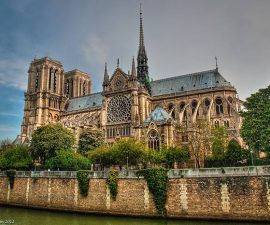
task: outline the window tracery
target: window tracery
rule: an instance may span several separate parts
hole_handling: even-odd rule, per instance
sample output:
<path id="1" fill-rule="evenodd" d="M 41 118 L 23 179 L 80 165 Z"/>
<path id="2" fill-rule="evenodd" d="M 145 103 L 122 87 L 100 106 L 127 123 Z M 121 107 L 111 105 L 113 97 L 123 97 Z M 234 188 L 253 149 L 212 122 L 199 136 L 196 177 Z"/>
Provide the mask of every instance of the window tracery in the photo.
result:
<path id="1" fill-rule="evenodd" d="M 108 106 L 108 113 L 107 118 L 108 122 L 118 122 L 127 121 L 131 120 L 131 105 L 130 101 L 126 96 L 118 95 L 119 96 L 115 96 L 109 101 Z"/>
<path id="2" fill-rule="evenodd" d="M 221 97 L 217 97 L 215 101 L 216 105 L 216 114 L 218 115 L 223 114 L 223 103 Z"/>
<path id="3" fill-rule="evenodd" d="M 148 147 L 152 149 L 158 150 L 160 147 L 160 137 L 157 131 L 153 129 L 149 132 L 148 137 Z"/>

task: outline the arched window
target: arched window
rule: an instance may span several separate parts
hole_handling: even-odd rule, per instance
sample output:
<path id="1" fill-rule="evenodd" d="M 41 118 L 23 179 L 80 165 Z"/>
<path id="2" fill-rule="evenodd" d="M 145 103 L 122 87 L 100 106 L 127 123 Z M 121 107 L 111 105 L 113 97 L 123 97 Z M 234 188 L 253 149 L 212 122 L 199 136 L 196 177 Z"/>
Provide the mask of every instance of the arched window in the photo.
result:
<path id="1" fill-rule="evenodd" d="M 170 103 L 168 107 L 169 113 L 171 112 L 171 115 L 174 120 L 175 118 L 175 108 L 174 104 Z"/>
<path id="2" fill-rule="evenodd" d="M 229 121 L 224 121 L 224 125 L 225 127 L 229 127 Z"/>
<path id="3" fill-rule="evenodd" d="M 214 122 L 215 128 L 219 128 L 220 124 L 219 125 L 219 121 L 216 121 Z"/>
<path id="4" fill-rule="evenodd" d="M 196 100 L 193 100 L 192 103 L 191 107 L 192 105 L 192 114 L 194 114 L 198 103 L 197 102 Z"/>
<path id="5" fill-rule="evenodd" d="M 148 135 L 148 147 L 152 149 L 156 149 L 156 150 L 160 148 L 160 138 L 158 132 L 155 130 L 151 130 Z"/>
<path id="6" fill-rule="evenodd" d="M 86 81 L 84 81 L 83 86 L 83 95 L 86 95 Z"/>
<path id="7" fill-rule="evenodd" d="M 227 110 L 229 115 L 232 115 L 232 105 L 233 101 L 232 97 L 228 97 L 227 101 L 228 100 L 227 106 Z"/>
<path id="8" fill-rule="evenodd" d="M 37 90 L 39 86 L 39 72 L 37 69 L 36 73 L 35 86 L 35 90 Z"/>
<path id="9" fill-rule="evenodd" d="M 53 89 L 54 93 L 56 93 L 57 85 L 57 69 L 54 73 L 53 85 Z"/>
<path id="10" fill-rule="evenodd" d="M 204 116 L 205 114 L 206 116 L 209 109 L 210 105 L 210 101 L 207 97 L 204 101 Z"/>
<path id="11" fill-rule="evenodd" d="M 70 86 L 69 84 L 70 88 L 70 97 L 73 97 L 73 79 L 70 79 Z"/>
<path id="12" fill-rule="evenodd" d="M 185 107 L 186 103 L 182 101 L 180 104 L 180 112 L 182 112 L 184 110 L 183 120 L 187 120 L 187 113 Z"/>
<path id="13" fill-rule="evenodd" d="M 70 83 L 68 82 L 70 82 L 67 78 L 66 85 L 66 94 L 69 95 L 70 91 Z"/>
<path id="14" fill-rule="evenodd" d="M 217 97 L 215 101 L 216 105 L 216 115 L 224 114 L 223 113 L 223 103 L 221 97 Z"/>
<path id="15" fill-rule="evenodd" d="M 48 89 L 50 92 L 51 88 L 51 84 L 52 78 L 53 68 L 51 68 L 49 72 L 48 83 Z"/>

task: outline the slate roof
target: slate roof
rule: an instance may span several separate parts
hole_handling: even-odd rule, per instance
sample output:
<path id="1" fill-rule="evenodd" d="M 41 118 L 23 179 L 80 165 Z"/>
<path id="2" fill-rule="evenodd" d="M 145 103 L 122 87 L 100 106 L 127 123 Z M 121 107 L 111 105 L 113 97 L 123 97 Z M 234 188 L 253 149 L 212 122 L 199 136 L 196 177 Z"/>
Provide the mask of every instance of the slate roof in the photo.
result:
<path id="1" fill-rule="evenodd" d="M 231 87 L 233 86 L 215 69 L 213 70 L 204 71 L 196 73 L 195 73 L 179 76 L 153 81 L 150 83 L 152 96 L 157 96 L 169 94 L 196 90 L 214 87 L 226 86 Z"/>
<path id="2" fill-rule="evenodd" d="M 102 103 L 102 97 L 101 92 L 100 92 L 89 95 L 80 97 L 71 99 L 69 101 L 68 106 L 66 110 L 66 112 L 70 112 L 78 110 L 82 110 L 94 108 L 99 107 L 101 107 Z"/>
<path id="3" fill-rule="evenodd" d="M 167 111 L 162 108 L 158 106 L 158 107 L 155 108 L 150 114 L 144 122 L 144 124 L 149 124 L 151 121 L 152 120 L 158 123 L 163 123 L 167 122 L 168 119 L 172 119 L 171 115 L 168 114 Z"/>

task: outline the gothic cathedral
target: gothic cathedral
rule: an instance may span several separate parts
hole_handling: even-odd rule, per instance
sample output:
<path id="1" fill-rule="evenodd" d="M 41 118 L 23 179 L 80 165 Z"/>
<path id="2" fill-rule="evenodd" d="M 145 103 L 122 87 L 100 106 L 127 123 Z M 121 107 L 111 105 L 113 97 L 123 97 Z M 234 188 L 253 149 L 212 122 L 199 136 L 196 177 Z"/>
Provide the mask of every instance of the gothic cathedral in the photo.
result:
<path id="1" fill-rule="evenodd" d="M 220 73 L 217 66 L 212 70 L 205 71 L 153 81 L 149 77 L 148 59 L 144 42 L 142 16 L 140 12 L 140 25 L 139 46 L 137 58 L 137 68 L 133 57 L 131 71 L 126 73 L 119 66 L 119 61 L 117 67 L 110 77 L 105 63 L 103 91 L 98 93 L 91 93 L 92 82 L 89 74 L 76 69 L 65 73 L 61 62 L 48 58 L 34 59 L 31 63 L 28 73 L 28 88 L 25 94 L 25 106 L 20 138 L 22 143 L 29 143 L 33 132 L 37 127 L 50 123 L 60 123 L 73 131 L 78 141 L 79 134 L 86 128 L 99 129 L 104 133 L 106 142 L 110 144 L 123 137 L 135 137 L 146 142 L 150 148 L 157 149 L 162 145 L 173 146 L 179 143 L 185 144 L 188 137 L 186 133 L 181 131 L 180 127 L 187 126 L 203 119 L 215 127 L 224 126 L 229 129 L 232 137 L 241 143 L 239 132 L 241 121 L 239 114 L 240 107 L 242 103 L 237 97 L 237 91 Z"/>

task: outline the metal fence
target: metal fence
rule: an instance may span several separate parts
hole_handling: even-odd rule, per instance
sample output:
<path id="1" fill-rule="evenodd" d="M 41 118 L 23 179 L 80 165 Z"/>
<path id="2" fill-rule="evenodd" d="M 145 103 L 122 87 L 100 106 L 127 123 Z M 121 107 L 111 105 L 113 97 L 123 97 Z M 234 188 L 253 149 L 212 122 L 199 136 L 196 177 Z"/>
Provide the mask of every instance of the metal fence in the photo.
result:
<path id="1" fill-rule="evenodd" d="M 168 177 L 171 178 L 195 177 L 222 177 L 245 176 L 270 176 L 270 166 L 255 166 L 251 167 L 234 167 L 212 168 L 203 168 L 195 169 L 197 168 L 181 169 L 173 169 L 168 171 Z M 16 177 L 34 177 L 57 178 L 77 178 L 77 171 L 16 171 Z M 123 170 L 118 172 L 118 178 L 137 178 L 136 173 L 137 170 Z M 108 170 L 104 171 L 89 171 L 89 178 L 108 178 Z M 0 176 L 6 176 L 6 171 L 0 171 Z"/>

